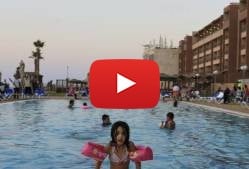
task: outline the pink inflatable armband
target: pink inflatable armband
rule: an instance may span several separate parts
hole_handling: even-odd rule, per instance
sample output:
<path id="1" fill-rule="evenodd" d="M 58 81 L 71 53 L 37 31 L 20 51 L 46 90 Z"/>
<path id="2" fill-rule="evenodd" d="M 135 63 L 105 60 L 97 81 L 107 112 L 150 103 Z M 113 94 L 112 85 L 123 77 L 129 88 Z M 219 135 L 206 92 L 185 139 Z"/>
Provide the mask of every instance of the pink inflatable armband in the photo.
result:
<path id="1" fill-rule="evenodd" d="M 150 147 L 140 146 L 136 146 L 137 150 L 134 152 L 130 153 L 130 159 L 136 162 L 151 160 L 153 160 L 153 153 L 151 148 Z"/>
<path id="2" fill-rule="evenodd" d="M 107 154 L 105 151 L 105 150 L 104 146 L 90 142 L 86 143 L 83 147 L 81 151 L 81 155 L 82 154 L 88 157 L 95 159 L 99 161 L 103 161 L 106 158 Z"/>
<path id="3" fill-rule="evenodd" d="M 91 109 L 93 107 L 89 106 L 83 106 L 80 108 L 85 109 Z"/>

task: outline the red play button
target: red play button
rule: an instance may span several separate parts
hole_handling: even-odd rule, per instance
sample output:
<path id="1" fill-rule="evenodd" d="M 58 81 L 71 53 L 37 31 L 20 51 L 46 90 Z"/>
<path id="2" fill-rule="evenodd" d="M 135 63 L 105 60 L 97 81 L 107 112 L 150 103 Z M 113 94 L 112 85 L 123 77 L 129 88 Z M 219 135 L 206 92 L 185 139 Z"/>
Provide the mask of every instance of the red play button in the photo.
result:
<path id="1" fill-rule="evenodd" d="M 124 59 L 118 59 L 114 60 L 98 60 L 94 62 L 91 66 L 90 71 L 90 78 L 89 82 L 90 88 L 90 99 L 92 103 L 95 107 L 104 108 L 151 108 L 157 105 L 159 98 L 160 77 L 158 65 L 153 61 L 146 60 Z"/>

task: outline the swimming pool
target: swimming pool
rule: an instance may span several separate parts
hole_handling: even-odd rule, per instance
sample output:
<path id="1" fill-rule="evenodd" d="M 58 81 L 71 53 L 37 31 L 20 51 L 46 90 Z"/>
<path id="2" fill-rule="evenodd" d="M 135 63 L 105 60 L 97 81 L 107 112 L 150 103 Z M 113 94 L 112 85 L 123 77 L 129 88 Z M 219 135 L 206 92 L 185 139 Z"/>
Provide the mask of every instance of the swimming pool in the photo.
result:
<path id="1" fill-rule="evenodd" d="M 7 168 L 30 169 L 34 168 L 45 169 L 56 168 L 89 169 L 93 169 L 93 161 L 81 155 L 80 151 L 84 142 L 87 140 L 105 144 L 110 140 L 110 127 L 101 127 L 101 115 L 105 113 L 109 114 L 112 122 L 119 120 L 127 121 L 131 129 L 131 140 L 137 144 L 148 145 L 153 148 L 154 156 L 154 160 L 143 162 L 142 169 L 163 169 L 168 168 L 179 169 L 194 168 L 198 169 L 205 168 L 249 168 L 249 119 L 239 117 L 195 107 L 185 104 L 180 104 L 178 108 L 173 108 L 172 103 L 159 103 L 157 107 L 152 110 L 117 110 L 95 109 L 83 110 L 79 108 L 71 109 L 67 109 L 68 101 L 64 100 L 32 100 L 5 104 L 0 105 L 0 168 Z M 160 121 L 165 119 L 165 113 L 172 110 L 175 114 L 176 129 L 172 131 L 164 129 L 159 129 L 159 125 Z M 105 160 L 103 169 L 109 168 L 109 160 Z M 76 100 L 76 106 L 80 106 L 82 102 Z M 134 169 L 132 162 L 130 168 Z"/>

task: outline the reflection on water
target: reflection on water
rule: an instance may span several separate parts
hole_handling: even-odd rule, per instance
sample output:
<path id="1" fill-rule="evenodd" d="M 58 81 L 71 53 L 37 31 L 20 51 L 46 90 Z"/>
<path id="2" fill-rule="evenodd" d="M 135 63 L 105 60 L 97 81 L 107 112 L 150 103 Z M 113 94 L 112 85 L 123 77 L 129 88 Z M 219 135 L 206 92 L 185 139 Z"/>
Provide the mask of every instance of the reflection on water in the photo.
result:
<path id="1" fill-rule="evenodd" d="M 131 129 L 131 140 L 137 144 L 148 145 L 152 147 L 154 154 L 154 161 L 143 162 L 143 169 L 188 168 L 249 168 L 249 119 L 229 115 L 183 104 L 180 103 L 178 108 L 174 108 L 170 102 L 166 103 L 159 103 L 158 106 L 152 109 L 140 110 L 119 110 L 95 109 L 83 110 L 79 108 L 67 109 L 68 101 L 64 100 L 33 100 L 0 105 L 0 163 L 2 168 L 57 168 L 90 169 L 94 168 L 92 160 L 85 157 L 79 154 L 83 144 L 87 141 L 93 141 L 98 143 L 105 144 L 110 141 L 110 132 L 111 126 L 102 128 L 101 121 L 102 114 L 109 114 L 112 122 L 119 120 L 127 121 Z M 170 111 L 175 112 L 176 130 L 159 129 L 159 123 L 166 118 L 166 114 Z M 109 161 L 105 159 L 103 168 L 109 168 Z M 75 107 L 79 107 L 83 103 L 76 100 Z M 131 169 L 136 167 L 131 163 Z"/>

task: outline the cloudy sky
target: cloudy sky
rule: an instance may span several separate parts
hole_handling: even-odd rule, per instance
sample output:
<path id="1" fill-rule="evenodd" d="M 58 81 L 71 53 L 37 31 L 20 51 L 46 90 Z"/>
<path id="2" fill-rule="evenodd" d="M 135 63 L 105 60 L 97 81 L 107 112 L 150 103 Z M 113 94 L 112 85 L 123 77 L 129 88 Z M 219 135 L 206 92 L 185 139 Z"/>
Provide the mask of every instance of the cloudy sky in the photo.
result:
<path id="1" fill-rule="evenodd" d="M 69 68 L 69 77 L 81 79 L 85 78 L 91 64 L 95 59 L 114 58 L 142 58 L 143 49 L 142 45 L 154 39 L 158 40 L 160 35 L 166 36 L 169 41 L 172 40 L 175 46 L 186 34 L 191 34 L 192 32 L 201 28 L 220 15 L 221 15 L 225 6 L 232 2 L 237 2 L 238 0 L 147 0 L 59 0 L 0 0 L 0 72 L 2 72 L 4 78 L 12 77 L 16 67 L 22 58 L 26 64 L 26 71 L 34 71 L 33 61 L 29 57 L 34 49 L 33 42 L 38 39 L 45 41 L 45 46 L 42 50 L 42 54 L 45 59 L 41 61 L 41 73 L 45 76 L 44 81 L 66 78 L 67 72 L 67 65 Z"/>

